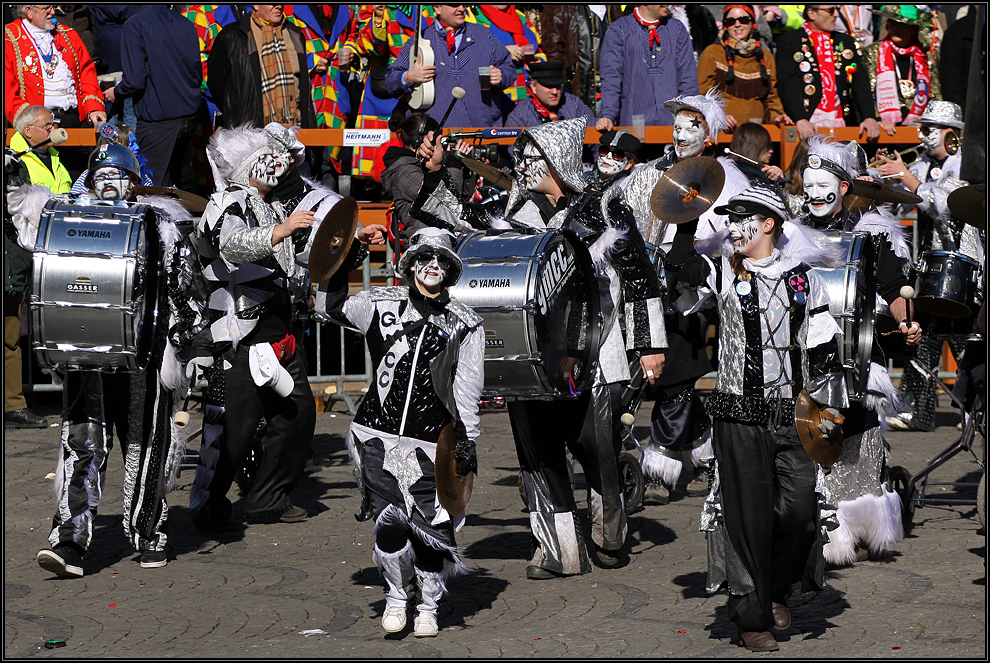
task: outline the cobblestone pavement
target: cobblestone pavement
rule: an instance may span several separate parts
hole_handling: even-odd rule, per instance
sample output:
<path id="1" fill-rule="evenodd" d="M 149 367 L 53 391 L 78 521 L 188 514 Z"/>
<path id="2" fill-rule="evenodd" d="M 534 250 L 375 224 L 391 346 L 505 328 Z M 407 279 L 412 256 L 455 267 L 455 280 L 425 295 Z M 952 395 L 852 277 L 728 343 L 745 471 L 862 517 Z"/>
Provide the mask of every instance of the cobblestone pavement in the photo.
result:
<path id="1" fill-rule="evenodd" d="M 339 413 L 319 413 L 313 460 L 292 500 L 309 510 L 310 520 L 295 524 L 251 525 L 231 534 L 209 535 L 193 529 L 187 504 L 193 472 L 185 471 L 170 498 L 169 564 L 161 569 L 142 569 L 121 532 L 122 461 L 116 449 L 112 454 L 93 545 L 83 564 L 87 576 L 76 580 L 56 579 L 37 565 L 34 555 L 46 546 L 54 505 L 50 490 L 59 430 L 5 431 L 4 657 L 45 657 L 737 657 L 747 655 L 725 613 L 726 594 L 705 597 L 706 545 L 697 528 L 702 497 L 684 497 L 664 506 L 644 507 L 630 517 L 629 565 L 550 581 L 527 581 L 524 576 L 531 538 L 517 487 L 518 469 L 505 410 L 484 410 L 479 453 L 481 469 L 459 541 L 477 573 L 451 581 L 440 611 L 440 637 L 419 640 L 407 632 L 386 636 L 379 623 L 384 608 L 383 583 L 371 560 L 371 524 L 354 522 L 359 504 L 343 439 L 350 416 Z M 972 506 L 927 506 L 917 510 L 913 529 L 892 557 L 828 573 L 830 588 L 820 594 L 791 597 L 793 625 L 778 635 L 780 652 L 766 657 L 980 657 L 986 657 L 985 537 Z M 891 433 L 892 460 L 914 472 L 957 436 L 953 414 L 943 408 L 936 433 Z M 980 468 L 970 454 L 959 454 L 935 473 L 932 481 L 979 481 Z M 975 488 L 931 486 L 930 493 L 975 498 Z M 636 427 L 644 434 L 649 408 L 642 408 Z M 45 640 L 65 640 L 65 648 L 44 649 Z M 57 421 L 57 404 L 43 411 Z M 578 490 L 579 507 L 584 508 L 584 490 Z"/>

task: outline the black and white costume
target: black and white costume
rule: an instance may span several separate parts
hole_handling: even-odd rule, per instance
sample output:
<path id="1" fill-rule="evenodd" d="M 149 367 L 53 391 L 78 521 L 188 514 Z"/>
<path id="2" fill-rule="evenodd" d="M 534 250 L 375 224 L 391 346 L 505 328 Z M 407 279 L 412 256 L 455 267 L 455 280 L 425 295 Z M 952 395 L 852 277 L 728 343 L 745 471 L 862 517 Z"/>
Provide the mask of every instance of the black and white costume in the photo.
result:
<path id="1" fill-rule="evenodd" d="M 318 293 L 316 313 L 324 319 L 365 334 L 374 367 L 374 379 L 350 427 L 346 443 L 375 520 L 376 544 L 373 555 L 388 584 L 387 605 L 404 609 L 410 594 L 409 583 L 414 572 L 422 600 L 418 610 L 435 615 L 448 576 L 467 571 L 456 546 L 455 531 L 464 523 L 463 513 L 453 519 L 439 502 L 435 478 L 436 443 L 446 425 L 453 424 L 460 448 L 472 447 L 480 433 L 478 405 L 484 382 L 484 333 L 481 316 L 448 296 L 446 287 L 457 281 L 461 268 L 446 231 L 428 228 L 413 235 L 411 248 L 402 257 L 397 269 L 408 276 L 416 256 L 427 251 L 442 252 L 451 265 L 441 293 L 433 299 L 422 295 L 413 282 L 410 286 L 376 287 L 347 298 L 347 269 L 341 269 Z"/>
<path id="2" fill-rule="evenodd" d="M 511 191 L 503 213 L 458 202 L 442 170 L 436 175 L 428 173 L 412 213 L 428 224 L 465 232 L 481 228 L 572 229 L 589 247 L 595 263 L 602 303 L 603 324 L 592 392 L 574 400 L 556 402 L 516 400 L 508 406 L 528 500 L 535 551 L 529 565 L 556 574 L 590 573 L 591 567 L 579 525 L 565 457 L 568 444 L 585 471 L 591 495 L 592 540 L 605 551 L 619 551 L 625 540 L 627 529 L 617 462 L 619 447 L 617 406 L 622 384 L 630 379 L 627 349 L 653 355 L 666 347 L 659 284 L 632 216 L 620 199 L 621 191 L 614 186 L 603 195 L 592 190 L 582 196 L 581 153 L 586 126 L 585 117 L 540 125 L 524 131 L 513 148 L 517 162 L 531 143 L 567 187 L 555 208 L 544 194 L 531 192 L 519 180 Z M 624 309 L 627 335 L 624 341 L 617 317 Z"/>
<path id="3" fill-rule="evenodd" d="M 631 206 L 641 233 L 647 242 L 662 251 L 667 274 L 668 312 L 665 320 L 669 347 L 663 373 L 656 381 L 654 406 L 651 416 L 651 444 L 642 449 L 641 464 L 647 478 L 669 489 L 675 485 L 681 473 L 683 452 L 689 451 L 695 468 L 703 467 L 711 456 L 710 423 L 693 385 L 699 378 L 713 370 L 706 348 L 707 326 L 714 322 L 714 309 L 704 309 L 685 315 L 677 310 L 678 293 L 674 287 L 680 270 L 690 271 L 692 245 L 684 230 L 656 218 L 650 206 L 651 193 L 664 173 L 680 161 L 672 144 L 662 157 L 637 167 L 623 188 L 626 202 Z M 672 114 L 684 109 L 699 112 L 706 118 L 709 142 L 713 142 L 726 125 L 724 106 L 718 91 L 707 94 L 675 98 L 665 104 Z M 749 180 L 732 160 L 725 157 L 716 158 L 725 171 L 725 182 L 714 206 L 722 205 L 749 186 Z M 726 216 L 715 213 L 713 205 L 693 226 L 695 239 L 704 240 L 725 228 Z M 713 149 L 709 145 L 698 156 L 717 157 Z"/>
<path id="4" fill-rule="evenodd" d="M 61 546 L 70 545 L 80 555 L 87 551 L 92 541 L 96 515 L 102 496 L 108 457 L 115 432 L 125 458 L 123 523 L 125 536 L 139 553 L 163 553 L 167 540 L 168 507 L 165 496 L 173 488 L 186 442 L 185 434 L 172 423 L 188 387 L 179 353 L 204 324 L 201 287 L 194 243 L 189 236 L 193 224 L 189 213 L 174 201 L 149 195 L 136 201 L 153 209 L 155 222 L 145 229 L 149 243 L 158 243 L 165 277 L 155 280 L 158 290 L 144 295 L 157 301 L 157 320 L 149 364 L 143 371 L 102 373 L 96 370 L 56 370 L 55 377 L 63 386 L 61 441 L 53 492 L 59 502 L 48 540 L 57 555 Z M 35 251 L 41 213 L 53 195 L 47 187 L 25 185 L 8 193 L 8 202 L 22 247 Z M 93 206 L 98 213 L 134 206 L 133 202 L 100 200 L 85 194 L 77 197 L 53 196 L 76 205 Z M 152 563 L 141 562 L 147 566 L 164 566 L 163 554 Z"/>
<path id="5" fill-rule="evenodd" d="M 276 518 L 293 508 L 288 496 L 302 475 L 315 427 L 315 406 L 306 373 L 305 351 L 291 333 L 292 301 L 288 283 L 307 241 L 291 237 L 272 245 L 273 229 L 288 217 L 284 206 L 268 203 L 248 181 L 257 172 L 277 172 L 288 163 L 288 150 L 264 130 L 243 128 L 217 131 L 207 149 L 219 181 L 229 183 L 226 189 L 213 194 L 196 230 L 200 253 L 206 265 L 203 272 L 209 283 L 209 338 L 216 361 L 209 379 L 211 390 L 218 390 L 218 371 L 222 371 L 223 413 L 208 407 L 205 414 L 204 435 L 196 481 L 190 493 L 190 506 L 194 511 L 194 520 L 207 525 L 230 519 L 231 505 L 226 495 L 236 472 L 243 466 L 262 415 L 267 423 L 264 452 L 245 503 L 244 516 L 253 520 Z M 252 364 L 267 367 L 267 371 L 252 370 Z"/>
<path id="6" fill-rule="evenodd" d="M 824 549 L 825 560 L 830 564 L 843 565 L 856 561 L 858 546 L 878 555 L 890 551 L 903 537 L 900 497 L 888 490 L 883 480 L 883 470 L 890 450 L 884 438 L 881 418 L 893 413 L 897 403 L 896 391 L 887 372 L 885 359 L 874 337 L 865 399 L 851 403 L 843 429 L 843 452 L 839 459 L 822 478 L 827 503 L 835 508 L 834 515 L 829 508 L 823 517 L 838 524 L 829 533 Z M 910 251 L 901 223 L 885 212 L 872 211 L 861 215 L 841 209 L 834 216 L 823 218 L 808 214 L 801 219 L 806 226 L 819 230 L 843 230 L 869 234 L 873 240 L 875 263 L 863 268 L 876 270 L 877 295 L 886 303 L 900 297 L 900 289 L 908 283 L 905 273 L 910 257 Z M 850 148 L 814 137 L 802 173 L 811 168 L 834 168 L 836 173 L 844 172 L 847 179 L 858 170 Z"/>
<path id="7" fill-rule="evenodd" d="M 823 564 L 816 562 L 816 544 L 819 539 L 820 488 L 816 488 L 818 467 L 803 448 L 794 425 L 795 399 L 803 388 L 823 407 L 844 408 L 848 406 L 845 382 L 838 359 L 837 337 L 842 333 L 829 311 L 828 292 L 822 279 L 807 263 L 828 260 L 811 233 L 794 221 L 788 221 L 771 255 L 762 259 L 743 258 L 740 273 L 733 270 L 726 255 L 733 251 L 722 232 L 708 244 L 710 272 L 702 291 L 714 296 L 720 315 L 719 369 L 714 389 L 705 406 L 712 418 L 715 470 L 710 493 L 704 504 L 700 526 L 708 538 L 708 592 L 729 585 L 728 617 L 743 631 L 765 632 L 774 625 L 772 603 L 784 604 L 794 582 L 802 579 L 807 590 L 824 586 Z M 740 194 L 754 200 L 778 195 L 773 191 L 752 196 L 750 192 L 768 188 L 757 186 Z M 783 216 L 783 202 L 772 203 Z M 729 200 L 730 209 L 739 198 Z"/>

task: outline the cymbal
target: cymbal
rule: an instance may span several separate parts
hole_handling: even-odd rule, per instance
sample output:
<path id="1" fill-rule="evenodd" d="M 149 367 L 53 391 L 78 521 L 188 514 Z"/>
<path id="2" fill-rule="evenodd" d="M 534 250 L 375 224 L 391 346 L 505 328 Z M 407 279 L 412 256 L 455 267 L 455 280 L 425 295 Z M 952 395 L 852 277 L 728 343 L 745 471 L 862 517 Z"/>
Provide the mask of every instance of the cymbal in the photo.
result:
<path id="1" fill-rule="evenodd" d="M 681 224 L 695 219 L 712 207 L 722 190 L 725 179 L 724 169 L 715 158 L 699 156 L 681 161 L 665 172 L 653 190 L 650 201 L 651 208 L 655 216 L 662 221 L 672 224 Z"/>
<path id="2" fill-rule="evenodd" d="M 470 472 L 466 477 L 458 475 L 456 469 L 456 460 L 454 456 L 457 440 L 452 424 L 447 424 L 441 432 L 437 446 L 435 460 L 435 476 L 439 501 L 452 517 L 463 513 L 472 494 L 474 473 Z"/>
<path id="3" fill-rule="evenodd" d="M 321 223 L 311 244 L 308 266 L 310 279 L 316 283 L 322 283 L 329 279 L 340 267 L 347 255 L 354 238 L 358 222 L 358 203 L 353 197 L 344 197 L 336 203 Z"/>
<path id="4" fill-rule="evenodd" d="M 172 199 L 178 202 L 191 213 L 196 214 L 201 214 L 205 211 L 208 201 L 207 199 L 192 193 L 177 189 L 168 187 L 154 186 L 136 186 L 133 190 L 134 195 L 141 195 L 160 196 Z"/>
<path id="5" fill-rule="evenodd" d="M 881 183 L 870 180 L 854 179 L 849 194 L 861 197 L 873 202 L 882 203 L 894 203 L 915 204 L 921 202 L 922 198 L 905 189 L 897 188 L 886 182 Z"/>
<path id="6" fill-rule="evenodd" d="M 801 442 L 809 456 L 817 463 L 823 467 L 831 467 L 838 459 L 843 449 L 841 429 L 831 438 L 826 437 L 819 428 L 822 417 L 818 404 L 814 402 L 805 388 L 800 393 L 796 399 L 795 406 L 795 422 Z"/>
<path id="7" fill-rule="evenodd" d="M 468 169 L 484 178 L 488 182 L 503 189 L 508 190 L 512 188 L 514 181 L 507 173 L 481 161 L 469 158 L 462 158 L 462 162 Z"/>
<path id="8" fill-rule="evenodd" d="M 951 213 L 965 223 L 976 227 L 982 230 L 986 228 L 986 184 L 978 184 L 959 188 L 951 192 L 947 198 L 947 203 Z"/>

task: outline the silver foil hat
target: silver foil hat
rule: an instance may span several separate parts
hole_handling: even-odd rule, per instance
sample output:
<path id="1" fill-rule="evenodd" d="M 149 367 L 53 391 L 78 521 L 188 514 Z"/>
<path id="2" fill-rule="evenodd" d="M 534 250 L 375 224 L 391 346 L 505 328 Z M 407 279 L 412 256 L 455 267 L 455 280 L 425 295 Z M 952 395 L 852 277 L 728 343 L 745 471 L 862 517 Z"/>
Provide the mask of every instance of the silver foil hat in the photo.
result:
<path id="1" fill-rule="evenodd" d="M 454 250 L 454 235 L 447 230 L 431 227 L 427 227 L 416 232 L 410 239 L 410 247 L 401 257 L 397 266 L 397 271 L 411 281 L 411 268 L 418 255 L 428 252 L 439 254 L 446 258 L 449 265 L 448 272 L 444 281 L 444 287 L 448 287 L 456 283 L 459 279 L 463 270 L 462 261 Z"/>
<path id="2" fill-rule="evenodd" d="M 582 175 L 582 151 L 587 125 L 587 118 L 582 117 L 548 123 L 526 129 L 516 141 L 514 150 L 521 156 L 527 137 L 535 144 L 554 170 L 572 191 L 580 192 L 584 190 L 584 183 Z"/>
<path id="3" fill-rule="evenodd" d="M 929 102 L 922 115 L 917 121 L 920 124 L 935 124 L 948 126 L 960 130 L 964 128 L 963 114 L 960 106 L 950 101 L 936 101 L 934 100 Z"/>

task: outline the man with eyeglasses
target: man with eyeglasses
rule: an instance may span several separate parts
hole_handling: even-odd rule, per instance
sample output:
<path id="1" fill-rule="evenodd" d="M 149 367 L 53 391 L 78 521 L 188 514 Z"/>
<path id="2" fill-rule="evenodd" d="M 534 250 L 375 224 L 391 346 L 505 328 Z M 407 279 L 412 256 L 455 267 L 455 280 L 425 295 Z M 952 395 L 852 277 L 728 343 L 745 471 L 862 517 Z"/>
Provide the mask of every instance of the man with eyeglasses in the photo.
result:
<path id="1" fill-rule="evenodd" d="M 861 136 L 865 133 L 868 140 L 873 141 L 879 138 L 881 127 L 889 136 L 894 134 L 894 125 L 885 121 L 878 122 L 868 73 L 862 60 L 862 54 L 853 36 L 835 31 L 838 10 L 838 5 L 806 5 L 804 13 L 805 23 L 799 28 L 778 38 L 776 58 L 778 75 L 778 89 L 786 114 L 795 121 L 800 138 L 808 138 L 820 128 L 859 126 Z"/>
<path id="2" fill-rule="evenodd" d="M 18 117 L 28 106 L 37 105 L 47 107 L 64 128 L 75 128 L 87 125 L 98 126 L 107 121 L 103 97 L 96 75 L 95 64 L 77 32 L 55 21 L 55 5 L 13 5 L 13 13 L 15 20 L 5 26 L 4 104 L 5 115 L 8 121 L 16 124 Z"/>

